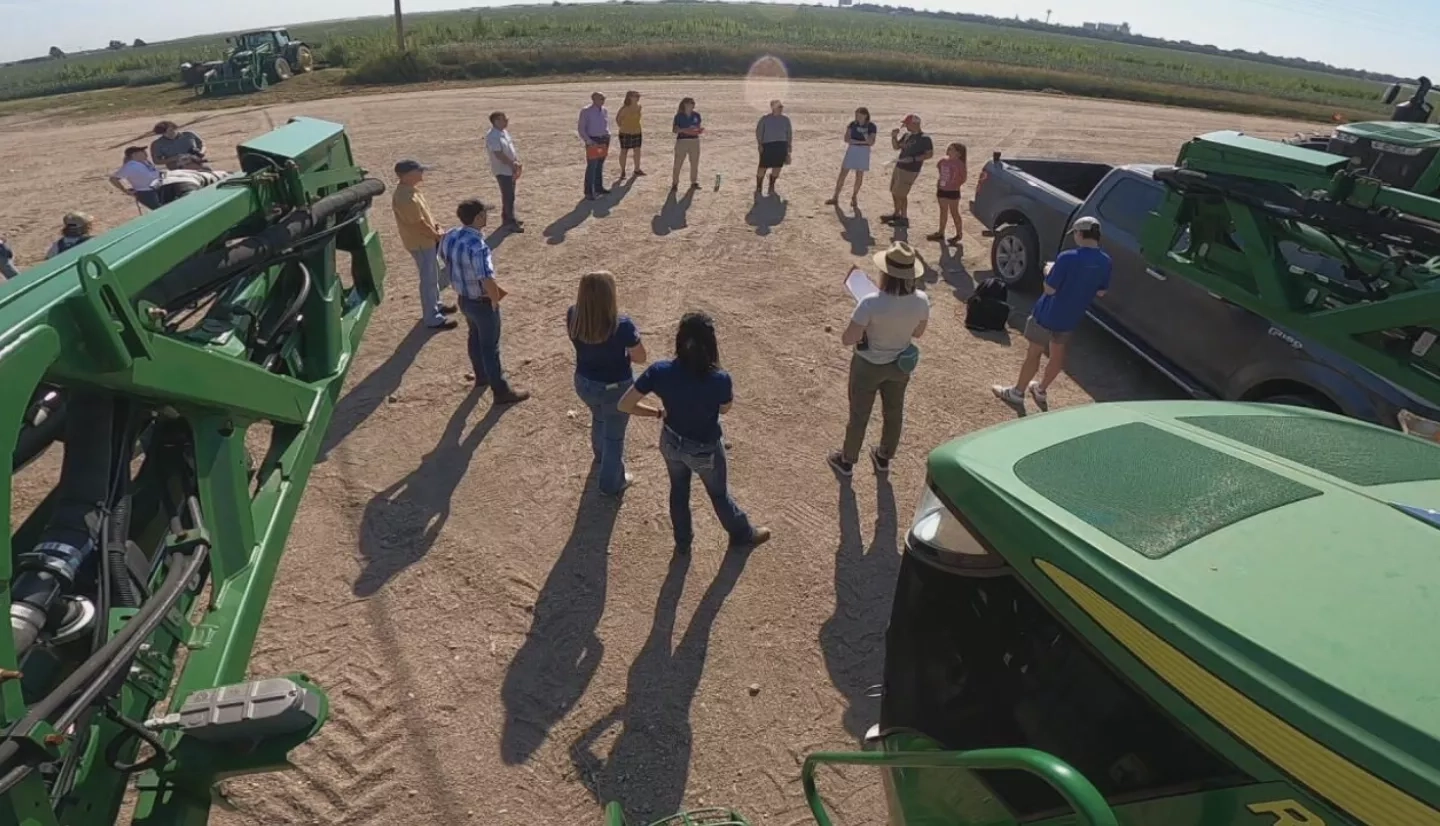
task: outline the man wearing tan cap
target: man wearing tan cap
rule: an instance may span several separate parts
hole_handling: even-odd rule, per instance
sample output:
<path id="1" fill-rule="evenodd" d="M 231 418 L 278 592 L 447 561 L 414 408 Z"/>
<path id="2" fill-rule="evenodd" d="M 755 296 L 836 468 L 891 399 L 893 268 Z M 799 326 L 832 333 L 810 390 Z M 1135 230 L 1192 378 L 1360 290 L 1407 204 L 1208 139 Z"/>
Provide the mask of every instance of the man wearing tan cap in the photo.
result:
<path id="1" fill-rule="evenodd" d="M 881 217 L 881 221 L 896 227 L 908 227 L 908 196 L 925 163 L 932 157 L 934 148 L 932 139 L 922 131 L 921 117 L 913 113 L 906 116 L 902 121 L 903 132 L 899 126 L 891 131 L 892 147 L 900 152 L 892 174 L 891 189 L 895 212 Z"/>

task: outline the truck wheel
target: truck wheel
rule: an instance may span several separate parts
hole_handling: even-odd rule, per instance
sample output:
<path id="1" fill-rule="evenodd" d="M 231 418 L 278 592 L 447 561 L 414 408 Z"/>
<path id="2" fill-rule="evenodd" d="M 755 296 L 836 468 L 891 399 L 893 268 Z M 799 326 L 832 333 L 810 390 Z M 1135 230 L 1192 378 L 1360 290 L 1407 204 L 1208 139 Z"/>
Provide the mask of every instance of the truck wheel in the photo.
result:
<path id="1" fill-rule="evenodd" d="M 269 73 L 271 82 L 274 83 L 283 81 L 293 76 L 289 62 L 284 57 L 278 57 L 273 62 Z"/>
<path id="2" fill-rule="evenodd" d="M 1041 277 L 1041 265 L 1038 236 L 1033 226 L 1026 224 L 1013 224 L 1005 227 L 998 232 L 993 240 L 991 252 L 991 270 L 1011 289 L 1036 289 Z"/>

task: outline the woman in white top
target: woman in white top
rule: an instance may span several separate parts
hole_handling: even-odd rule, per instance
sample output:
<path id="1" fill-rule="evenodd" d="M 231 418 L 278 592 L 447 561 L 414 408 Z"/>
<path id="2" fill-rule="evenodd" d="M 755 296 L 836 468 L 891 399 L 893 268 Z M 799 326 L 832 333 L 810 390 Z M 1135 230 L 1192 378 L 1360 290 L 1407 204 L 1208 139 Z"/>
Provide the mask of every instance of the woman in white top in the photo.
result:
<path id="1" fill-rule="evenodd" d="M 827 205 L 837 205 L 848 172 L 855 172 L 855 179 L 850 203 L 853 208 L 857 205 L 858 193 L 862 185 L 865 173 L 869 170 L 871 150 L 876 139 L 877 128 L 871 120 L 869 110 L 863 106 L 855 109 L 855 118 L 846 128 L 843 137 L 847 147 L 832 198 L 826 201 Z"/>
<path id="2" fill-rule="evenodd" d="M 881 397 L 883 426 L 881 444 L 869 452 L 876 473 L 888 473 L 901 437 L 905 392 L 920 355 L 913 341 L 925 334 L 930 309 L 927 295 L 917 287 L 922 265 L 914 249 L 907 243 L 897 242 L 873 258 L 882 271 L 878 292 L 860 300 L 840 341 L 855 348 L 849 372 L 849 416 L 843 448 L 830 454 L 827 460 L 834 471 L 845 477 L 852 475 L 877 394 Z"/>

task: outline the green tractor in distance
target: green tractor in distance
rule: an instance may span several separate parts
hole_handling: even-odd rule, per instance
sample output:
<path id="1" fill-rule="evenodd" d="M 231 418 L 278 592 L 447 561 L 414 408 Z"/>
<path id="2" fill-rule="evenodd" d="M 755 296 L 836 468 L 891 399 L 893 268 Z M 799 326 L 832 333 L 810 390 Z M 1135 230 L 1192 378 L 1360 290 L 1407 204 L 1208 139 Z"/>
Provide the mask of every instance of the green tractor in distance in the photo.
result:
<path id="1" fill-rule="evenodd" d="M 297 73 L 306 73 L 314 69 L 315 63 L 313 51 L 308 44 L 291 38 L 286 28 L 270 28 L 243 33 L 226 40 L 233 44 L 233 49 L 220 66 L 206 73 L 200 89 L 203 96 L 209 97 L 262 91 L 270 85 L 287 80 Z"/>
<path id="2" fill-rule="evenodd" d="M 1440 125 L 1428 123 L 1434 107 L 1427 99 L 1433 85 L 1428 77 L 1419 77 L 1412 96 L 1397 103 L 1402 93 L 1401 83 L 1390 85 L 1383 98 L 1385 104 L 1394 106 L 1390 121 L 1341 124 L 1329 135 L 1305 135 L 1287 142 L 1293 145 L 1353 158 L 1358 171 L 1394 187 L 1428 195 L 1440 194 Z"/>

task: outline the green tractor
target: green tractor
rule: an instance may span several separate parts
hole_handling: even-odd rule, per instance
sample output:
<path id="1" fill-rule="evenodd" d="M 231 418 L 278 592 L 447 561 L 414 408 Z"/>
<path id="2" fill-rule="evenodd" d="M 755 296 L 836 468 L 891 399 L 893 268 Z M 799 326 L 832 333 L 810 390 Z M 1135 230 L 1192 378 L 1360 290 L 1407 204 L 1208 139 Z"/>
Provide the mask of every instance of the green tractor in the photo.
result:
<path id="1" fill-rule="evenodd" d="M 1398 83 L 1389 87 L 1383 101 L 1394 106 L 1390 121 L 1351 123 L 1337 126 L 1330 135 L 1303 135 L 1288 142 L 1292 145 L 1349 157 L 1357 170 L 1390 186 L 1430 195 L 1440 194 L 1440 125 L 1428 123 L 1434 107 L 1426 98 L 1433 88 L 1430 78 L 1420 77 L 1410 98 L 1401 100 L 1402 88 Z"/>
<path id="2" fill-rule="evenodd" d="M 271 28 L 243 33 L 227 40 L 233 47 L 231 52 L 218 67 L 206 73 L 200 89 L 203 96 L 209 97 L 262 91 L 270 85 L 289 79 L 295 74 L 310 72 L 316 66 L 311 46 L 301 41 L 292 39 L 287 29 Z"/>

